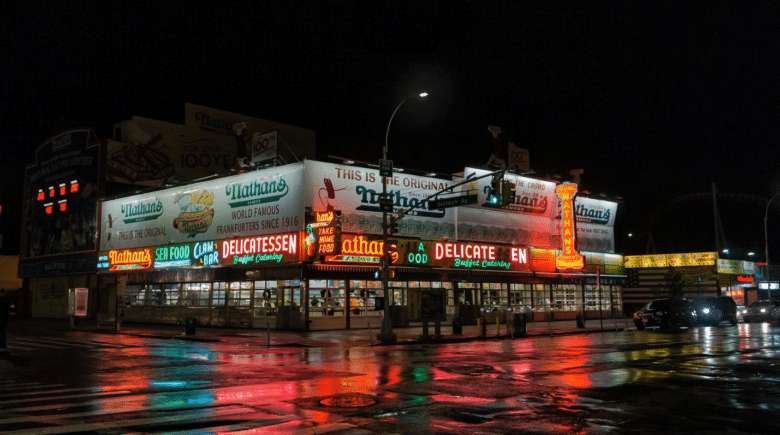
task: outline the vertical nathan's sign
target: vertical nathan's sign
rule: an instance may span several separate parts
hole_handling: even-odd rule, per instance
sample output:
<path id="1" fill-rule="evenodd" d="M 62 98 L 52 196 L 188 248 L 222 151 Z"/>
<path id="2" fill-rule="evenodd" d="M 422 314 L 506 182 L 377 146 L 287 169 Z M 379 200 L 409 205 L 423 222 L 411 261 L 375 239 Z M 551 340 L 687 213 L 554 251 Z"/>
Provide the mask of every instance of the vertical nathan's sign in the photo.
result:
<path id="1" fill-rule="evenodd" d="M 572 183 L 565 183 L 556 187 L 556 193 L 561 199 L 561 231 L 563 246 L 563 251 L 556 259 L 556 267 L 559 269 L 582 269 L 584 266 L 584 259 L 576 250 L 576 246 L 574 210 L 574 198 L 577 192 L 577 185 Z"/>

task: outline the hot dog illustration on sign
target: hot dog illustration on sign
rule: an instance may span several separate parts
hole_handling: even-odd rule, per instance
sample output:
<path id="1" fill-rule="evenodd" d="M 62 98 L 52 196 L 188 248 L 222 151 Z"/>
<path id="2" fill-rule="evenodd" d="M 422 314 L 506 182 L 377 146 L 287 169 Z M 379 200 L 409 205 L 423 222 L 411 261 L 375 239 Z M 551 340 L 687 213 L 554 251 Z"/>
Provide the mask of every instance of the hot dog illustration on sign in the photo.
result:
<path id="1" fill-rule="evenodd" d="M 584 259 L 576 250 L 576 241 L 574 209 L 574 198 L 577 192 L 577 185 L 572 183 L 564 183 L 556 187 L 556 193 L 561 199 L 561 231 L 563 247 L 563 251 L 556 259 L 556 268 L 561 269 L 580 269 L 584 268 Z"/>

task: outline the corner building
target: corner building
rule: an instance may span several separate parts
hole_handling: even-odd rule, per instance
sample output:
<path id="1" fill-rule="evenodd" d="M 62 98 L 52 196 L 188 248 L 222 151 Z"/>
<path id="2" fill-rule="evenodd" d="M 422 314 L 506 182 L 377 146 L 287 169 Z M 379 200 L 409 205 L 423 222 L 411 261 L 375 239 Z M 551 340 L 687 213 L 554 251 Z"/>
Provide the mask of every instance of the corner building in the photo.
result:
<path id="1" fill-rule="evenodd" d="M 383 184 L 378 169 L 310 160 L 101 202 L 98 276 L 103 285 L 115 288 L 120 316 L 126 321 L 181 324 L 193 317 L 199 325 L 307 330 L 379 327 L 384 311 L 385 295 L 379 271 L 384 250 L 380 201 Z M 395 327 L 421 320 L 451 320 L 457 316 L 472 325 L 482 315 L 490 323 L 504 322 L 507 312 L 526 312 L 530 321 L 573 319 L 578 313 L 595 319 L 621 316 L 622 308 L 623 257 L 614 253 L 614 224 L 618 203 L 581 196 L 562 200 L 555 182 L 506 173 L 503 178 L 514 186 L 514 203 L 499 209 L 489 203 L 490 171 L 467 167 L 460 176 L 447 180 L 395 172 L 386 182 L 396 216 L 401 209 L 407 213 L 398 223 L 398 231 L 388 237 L 394 251 L 388 267 L 390 312 Z M 455 195 L 472 195 L 472 205 L 440 209 L 430 209 L 428 200 L 436 193 L 452 187 Z"/>

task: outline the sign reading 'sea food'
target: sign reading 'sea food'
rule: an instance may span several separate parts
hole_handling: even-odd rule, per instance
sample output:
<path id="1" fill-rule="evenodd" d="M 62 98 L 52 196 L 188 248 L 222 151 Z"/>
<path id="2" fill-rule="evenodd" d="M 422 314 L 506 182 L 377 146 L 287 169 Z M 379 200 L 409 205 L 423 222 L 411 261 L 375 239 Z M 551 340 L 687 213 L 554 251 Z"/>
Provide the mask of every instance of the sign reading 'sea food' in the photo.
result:
<path id="1" fill-rule="evenodd" d="M 206 241 L 283 233 L 302 230 L 304 226 L 303 203 L 303 163 L 288 165 L 200 183 L 104 202 L 102 209 L 102 232 L 100 242 L 101 251 L 165 245 L 195 241 Z"/>

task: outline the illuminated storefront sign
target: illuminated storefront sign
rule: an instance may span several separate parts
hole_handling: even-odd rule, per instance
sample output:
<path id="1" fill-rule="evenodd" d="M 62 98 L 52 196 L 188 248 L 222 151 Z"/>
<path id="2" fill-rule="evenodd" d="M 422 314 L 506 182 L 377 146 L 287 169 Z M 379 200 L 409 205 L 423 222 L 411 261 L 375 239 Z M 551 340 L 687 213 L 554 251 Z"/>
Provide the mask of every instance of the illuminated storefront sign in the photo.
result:
<path id="1" fill-rule="evenodd" d="M 498 270 L 530 270 L 530 263 L 529 248 L 522 246 L 505 246 L 475 243 L 443 242 L 412 240 L 399 240 L 397 246 L 398 258 L 397 265 L 475 269 Z"/>
<path id="2" fill-rule="evenodd" d="M 192 265 L 191 253 L 192 251 L 189 244 L 181 244 L 155 248 L 154 255 L 154 268 L 159 269 L 177 267 L 188 267 Z"/>
<path id="3" fill-rule="evenodd" d="M 275 235 L 222 240 L 184 243 L 147 248 L 105 251 L 99 254 L 97 269 L 103 271 L 161 270 L 175 268 L 228 266 L 235 265 L 254 265 L 268 263 L 296 263 L 300 261 L 300 232 Z"/>
<path id="4" fill-rule="evenodd" d="M 142 249 L 135 249 L 113 250 L 99 256 L 98 269 L 107 269 L 111 271 L 144 270 L 152 268 L 152 254 L 151 249 L 147 248 Z"/>
<path id="5" fill-rule="evenodd" d="M 267 263 L 281 263 L 293 260 L 298 262 L 300 234 L 296 232 L 269 236 L 249 237 L 245 238 L 224 240 L 220 243 L 221 247 L 221 257 L 223 265 L 253 265 Z"/>
<path id="6" fill-rule="evenodd" d="M 307 233 L 304 242 L 307 257 L 312 260 L 322 258 L 321 256 L 333 256 L 341 253 L 341 211 L 330 210 L 323 212 L 313 212 L 308 215 L 309 219 L 305 229 Z"/>
<path id="7" fill-rule="evenodd" d="M 378 264 L 384 252 L 384 242 L 380 239 L 370 238 L 364 235 L 343 235 L 341 243 L 341 254 L 339 255 L 325 257 L 325 262 L 338 262 L 361 263 Z M 398 260 L 398 252 L 391 252 L 391 263 L 396 264 Z"/>
<path id="8" fill-rule="evenodd" d="M 716 252 L 702 252 L 698 253 L 664 254 L 629 256 L 624 256 L 624 268 L 650 268 L 673 267 L 700 266 L 708 266 L 719 265 L 719 270 L 722 262 L 718 261 Z"/>
<path id="9" fill-rule="evenodd" d="M 572 183 L 565 183 L 556 187 L 556 193 L 561 199 L 561 233 L 563 245 L 563 251 L 556 259 L 556 267 L 559 269 L 582 269 L 584 266 L 584 258 L 577 252 L 576 248 L 574 209 L 574 198 L 577 192 L 577 185 Z"/>

